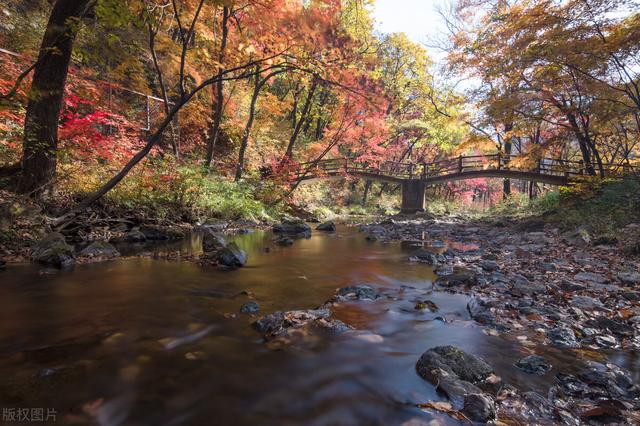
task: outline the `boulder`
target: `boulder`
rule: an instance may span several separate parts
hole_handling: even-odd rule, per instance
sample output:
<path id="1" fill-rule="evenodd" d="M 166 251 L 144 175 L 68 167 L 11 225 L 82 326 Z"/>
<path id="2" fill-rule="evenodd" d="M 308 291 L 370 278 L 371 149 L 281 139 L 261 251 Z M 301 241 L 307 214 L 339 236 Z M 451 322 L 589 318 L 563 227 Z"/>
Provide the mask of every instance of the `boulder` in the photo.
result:
<path id="1" fill-rule="evenodd" d="M 439 369 L 435 369 L 433 372 L 433 376 L 438 378 L 437 381 L 432 383 L 436 385 L 438 391 L 445 394 L 451 402 L 453 407 L 459 410 L 463 408 L 465 400 L 469 395 L 482 394 L 482 390 L 477 386 L 456 376 Z"/>
<path id="2" fill-rule="evenodd" d="M 491 398 L 485 395 L 479 386 L 487 385 L 493 380 L 489 378 L 496 378 L 491 367 L 482 359 L 474 355 L 468 354 L 453 346 L 441 346 L 430 349 L 422 354 L 416 365 L 416 370 L 421 377 L 433 384 L 450 399 L 453 407 L 458 410 L 462 410 L 466 407 L 469 415 L 476 421 L 485 421 L 493 415 L 495 418 L 495 411 L 490 408 L 493 404 Z M 481 398 L 470 396 L 480 394 Z"/>
<path id="3" fill-rule="evenodd" d="M 65 269 L 73 267 L 75 263 L 75 259 L 74 248 L 66 243 L 64 236 L 59 233 L 51 233 L 36 244 L 33 250 L 32 257 L 35 262 L 51 266 L 62 269 Z"/>
<path id="4" fill-rule="evenodd" d="M 476 273 L 468 268 L 456 266 L 453 270 L 451 274 L 445 275 L 438 278 L 437 284 L 448 287 L 461 286 L 471 286 L 476 285 L 478 281 Z"/>
<path id="5" fill-rule="evenodd" d="M 586 285 L 578 283 L 573 281 L 563 280 L 560 284 L 560 288 L 565 291 L 572 292 L 585 290 L 587 287 Z"/>
<path id="6" fill-rule="evenodd" d="M 253 328 L 262 334 L 267 341 L 290 336 L 293 331 L 303 329 L 319 329 L 327 331 L 333 334 L 340 334 L 353 329 L 341 321 L 337 320 L 331 318 L 331 311 L 328 309 L 318 309 L 316 310 L 290 311 L 286 312 L 278 311 L 272 314 L 264 316 L 256 321 L 252 324 Z"/>
<path id="7" fill-rule="evenodd" d="M 530 296 L 543 293 L 546 291 L 546 287 L 544 285 L 530 282 L 529 280 L 521 276 L 517 276 L 513 283 L 511 294 L 518 296 Z"/>
<path id="8" fill-rule="evenodd" d="M 589 282 L 601 284 L 602 284 L 608 281 L 607 280 L 603 275 L 595 273 L 587 272 L 581 272 L 577 274 L 573 277 L 578 281 L 585 282 Z"/>
<path id="9" fill-rule="evenodd" d="M 562 235 L 562 240 L 567 244 L 580 247 L 587 246 L 591 244 L 592 238 L 589 231 L 584 227 L 580 227 L 572 231 L 568 232 Z"/>
<path id="10" fill-rule="evenodd" d="M 410 258 L 410 261 L 413 261 L 428 264 L 426 265 L 434 266 L 439 264 L 439 260 L 436 254 L 429 250 L 424 249 L 420 249 L 415 251 Z"/>
<path id="11" fill-rule="evenodd" d="M 633 336 L 634 330 L 632 326 L 623 323 L 619 321 L 614 320 L 604 316 L 598 316 L 594 318 L 589 320 L 585 324 L 590 327 L 602 330 L 608 330 L 613 333 L 619 336 Z"/>
<path id="12" fill-rule="evenodd" d="M 467 308 L 469 312 L 472 319 L 481 324 L 488 325 L 494 325 L 496 322 L 496 318 L 495 314 L 491 311 L 491 307 L 493 307 L 494 301 L 487 299 L 478 297 L 474 297 L 467 303 Z"/>
<path id="13" fill-rule="evenodd" d="M 493 271 L 497 271 L 499 268 L 499 266 L 496 261 L 490 260 L 488 260 L 484 259 L 486 260 L 481 260 L 480 265 L 484 271 L 493 272 Z"/>
<path id="14" fill-rule="evenodd" d="M 118 237 L 113 237 L 108 241 L 113 244 L 128 243 L 142 243 L 147 241 L 146 237 L 143 233 L 138 230 L 133 230 L 123 235 Z"/>
<path id="15" fill-rule="evenodd" d="M 227 222 L 221 221 L 214 219 L 209 219 L 211 220 L 206 220 L 203 226 L 209 229 L 215 233 L 221 232 L 225 231 L 228 227 L 229 225 Z"/>
<path id="16" fill-rule="evenodd" d="M 217 253 L 217 261 L 219 266 L 230 269 L 234 269 L 242 267 L 246 264 L 247 260 L 247 256 L 245 252 L 241 249 L 234 243 L 231 243 Z"/>
<path id="17" fill-rule="evenodd" d="M 80 252 L 80 256 L 94 258 L 110 258 L 119 257 L 120 255 L 117 249 L 111 244 L 107 242 L 101 241 L 95 241 L 85 248 Z"/>
<path id="18" fill-rule="evenodd" d="M 551 342 L 555 346 L 562 347 L 575 348 L 579 346 L 579 344 L 577 340 L 574 332 L 572 329 L 565 327 L 558 327 L 548 331 L 547 336 Z"/>
<path id="19" fill-rule="evenodd" d="M 211 229 L 205 228 L 202 239 L 203 251 L 207 253 L 210 252 L 216 252 L 221 250 L 225 248 L 227 244 L 225 240 L 222 236 L 217 234 Z"/>
<path id="20" fill-rule="evenodd" d="M 632 272 L 628 273 L 619 273 L 618 275 L 618 279 L 625 285 L 630 286 L 634 286 L 640 284 L 640 273 L 635 272 Z"/>
<path id="21" fill-rule="evenodd" d="M 486 394 L 477 393 L 467 395 L 464 399 L 464 403 L 462 411 L 463 414 L 472 421 L 482 423 L 486 423 L 490 420 L 495 419 L 496 415 L 495 404 L 494 400 Z"/>
<path id="22" fill-rule="evenodd" d="M 428 350 L 421 356 L 417 364 L 417 370 L 419 375 L 425 379 L 433 383 L 437 383 L 438 377 L 431 372 L 438 369 L 455 376 L 463 380 L 474 384 L 482 382 L 492 375 L 494 369 L 481 358 L 465 352 L 454 346 L 439 346 Z"/>
<path id="23" fill-rule="evenodd" d="M 560 411 L 546 398 L 534 392 L 527 392 L 520 394 L 516 389 L 509 385 L 505 385 L 500 391 L 497 398 L 500 402 L 500 417 L 508 420 L 509 424 L 528 425 L 536 425 L 541 424 L 545 425 L 562 424 L 581 424 L 576 421 L 559 422 L 556 413 L 560 414 Z"/>
<path id="24" fill-rule="evenodd" d="M 552 365 L 547 362 L 542 356 L 536 355 L 531 355 L 516 361 L 515 366 L 525 372 L 530 374 L 534 374 L 542 376 L 551 370 Z"/>
<path id="25" fill-rule="evenodd" d="M 597 299 L 587 296 L 578 296 L 574 295 L 571 300 L 570 304 L 574 307 L 587 311 L 600 310 L 604 308 L 604 305 Z"/>
<path id="26" fill-rule="evenodd" d="M 254 301 L 250 301 L 245 303 L 240 307 L 240 312 L 242 313 L 249 314 L 253 314 L 258 313 L 260 309 L 258 303 Z"/>
<path id="27" fill-rule="evenodd" d="M 349 286 L 338 289 L 334 298 L 339 301 L 368 300 L 375 300 L 381 297 L 380 293 L 378 292 L 372 287 L 368 285 L 358 285 L 354 286 Z"/>
<path id="28" fill-rule="evenodd" d="M 301 238 L 309 238 L 311 235 L 311 228 L 304 221 L 300 220 L 291 220 L 287 219 L 282 221 L 282 223 L 273 226 L 273 233 L 292 235 Z"/>
<path id="29" fill-rule="evenodd" d="M 320 231 L 329 232 L 335 232 L 336 230 L 336 226 L 334 222 L 332 221 L 328 221 L 321 224 L 316 227 L 316 230 Z"/>

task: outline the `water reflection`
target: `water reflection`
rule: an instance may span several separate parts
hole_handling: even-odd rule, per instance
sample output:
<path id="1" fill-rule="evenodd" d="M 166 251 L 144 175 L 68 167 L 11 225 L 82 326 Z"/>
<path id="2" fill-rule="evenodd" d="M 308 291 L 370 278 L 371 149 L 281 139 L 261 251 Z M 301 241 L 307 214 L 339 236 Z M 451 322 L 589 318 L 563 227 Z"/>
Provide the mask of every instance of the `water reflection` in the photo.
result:
<path id="1" fill-rule="evenodd" d="M 505 379 L 526 389 L 544 389 L 550 378 L 531 378 L 511 365 L 522 355 L 520 345 L 487 335 L 470 321 L 465 308 L 468 297 L 431 291 L 434 274 L 427 266 L 408 262 L 407 250 L 398 245 L 371 244 L 352 230 L 341 229 L 335 234 L 319 234 L 284 248 L 273 244 L 270 233 L 257 232 L 233 238 L 249 254 L 248 266 L 231 274 L 185 262 L 139 257 L 77 267 L 75 271 L 41 275 L 36 267 L 17 267 L 3 274 L 0 296 L 0 405 L 4 407 L 55 407 L 64 423 L 85 423 L 96 419 L 111 424 L 386 424 L 402 424 L 415 418 L 453 425 L 457 422 L 442 416 L 435 417 L 414 408 L 416 403 L 440 399 L 434 388 L 419 378 L 413 369 L 420 354 L 430 347 L 449 343 L 487 358 Z M 313 308 L 330 298 L 338 287 L 363 283 L 379 286 L 397 294 L 396 300 L 340 306 L 335 316 L 376 338 L 315 336 L 314 344 L 271 351 L 249 325 L 255 319 L 236 312 L 251 294 L 265 312 Z M 199 245 L 197 238 L 182 244 L 139 248 L 148 251 L 192 253 Z M 413 308 L 417 299 L 434 301 L 439 312 L 417 311 Z M 558 362 L 571 362 L 570 355 L 560 353 L 553 355 Z"/>

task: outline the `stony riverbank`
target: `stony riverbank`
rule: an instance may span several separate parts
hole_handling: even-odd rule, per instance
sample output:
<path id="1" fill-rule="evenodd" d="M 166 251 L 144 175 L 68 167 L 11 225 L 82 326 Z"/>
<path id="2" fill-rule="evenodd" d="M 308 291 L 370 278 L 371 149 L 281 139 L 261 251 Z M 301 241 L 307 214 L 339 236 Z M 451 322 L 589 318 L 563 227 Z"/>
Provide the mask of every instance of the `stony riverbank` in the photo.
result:
<path id="1" fill-rule="evenodd" d="M 574 352 L 578 358 L 597 358 L 599 353 L 614 350 L 633 353 L 640 349 L 640 271 L 638 259 L 624 254 L 620 248 L 606 241 L 593 241 L 585 228 L 562 232 L 542 222 L 511 224 L 500 222 L 458 223 L 428 219 L 400 218 L 360 226 L 367 240 L 380 243 L 399 241 L 408 248 L 409 261 L 423 263 L 435 269 L 438 278 L 434 285 L 442 291 L 468 294 L 472 297 L 467 307 L 472 319 L 486 327 L 485 333 L 512 339 L 530 350 L 532 355 L 519 360 L 516 366 L 529 374 L 545 375 L 551 367 L 543 357 L 535 355 L 537 349 L 550 346 Z M 633 383 L 630 373 L 612 363 L 588 361 L 584 370 L 578 375 L 558 373 L 548 395 L 521 393 L 492 375 L 492 368 L 472 354 L 465 354 L 454 348 L 431 348 L 417 363 L 419 375 L 437 386 L 452 402 L 445 408 L 455 414 L 481 423 L 494 419 L 529 423 L 598 424 L 602 423 L 635 424 L 640 420 L 640 387 Z M 631 224 L 622 231 L 628 238 L 638 234 L 640 224 Z M 426 408 L 444 408 L 433 404 Z M 479 372 L 469 372 L 474 365 Z"/>
<path id="2" fill-rule="evenodd" d="M 640 262 L 635 258 L 623 255 L 618 247 L 610 245 L 594 245 L 584 230 L 564 232 L 538 224 L 532 229 L 520 226 L 498 226 L 494 223 L 455 223 L 430 220 L 387 220 L 383 222 L 360 226 L 368 239 L 384 242 L 399 240 L 416 250 L 409 253 L 410 259 L 433 266 L 438 275 L 437 286 L 447 291 L 468 293 L 474 297 L 469 305 L 469 311 L 474 319 L 492 329 L 492 333 L 512 334 L 523 342 L 544 342 L 559 346 L 575 348 L 640 350 L 640 340 L 638 332 L 640 328 Z M 626 234 L 640 231 L 640 224 L 627 226 Z"/>

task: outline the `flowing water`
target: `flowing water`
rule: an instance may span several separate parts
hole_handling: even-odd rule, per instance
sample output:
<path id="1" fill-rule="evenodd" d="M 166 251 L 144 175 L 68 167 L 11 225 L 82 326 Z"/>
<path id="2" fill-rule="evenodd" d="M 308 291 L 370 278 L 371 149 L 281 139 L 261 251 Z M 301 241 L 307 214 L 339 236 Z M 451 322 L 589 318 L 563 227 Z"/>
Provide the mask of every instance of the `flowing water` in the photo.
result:
<path id="1" fill-rule="evenodd" d="M 521 373 L 512 364 L 525 353 L 519 344 L 487 334 L 470 320 L 466 311 L 467 296 L 432 291 L 433 271 L 425 265 L 408 263 L 408 247 L 367 242 L 356 231 L 344 227 L 334 234 L 318 234 L 285 248 L 273 246 L 271 233 L 258 232 L 233 238 L 249 254 L 248 266 L 232 273 L 152 256 L 124 258 L 114 261 L 77 266 L 72 272 L 51 272 L 29 265 L 15 266 L 0 274 L 0 407 L 43 407 L 57 410 L 57 424 L 85 424 L 89 421 L 112 425 L 217 424 L 226 425 L 269 424 L 403 424 L 415 419 L 442 424 L 457 424 L 447 417 L 423 412 L 414 405 L 443 398 L 415 373 L 415 364 L 421 353 L 433 346 L 451 344 L 485 358 L 505 381 L 523 389 L 545 392 L 556 370 L 542 378 Z M 369 284 L 398 294 L 397 299 L 344 304 L 335 309 L 335 317 L 369 334 L 334 336 L 318 334 L 289 346 L 267 345 L 249 325 L 257 318 L 237 313 L 240 306 L 253 297 L 264 312 L 315 308 L 331 297 L 337 288 L 356 284 Z M 547 354 L 555 365 L 575 365 L 575 354 L 549 350 Z M 199 243 L 197 236 L 189 243 L 152 249 L 162 254 L 174 249 L 189 254 Z M 415 311 L 415 301 L 429 299 L 440 307 L 437 313 Z"/>

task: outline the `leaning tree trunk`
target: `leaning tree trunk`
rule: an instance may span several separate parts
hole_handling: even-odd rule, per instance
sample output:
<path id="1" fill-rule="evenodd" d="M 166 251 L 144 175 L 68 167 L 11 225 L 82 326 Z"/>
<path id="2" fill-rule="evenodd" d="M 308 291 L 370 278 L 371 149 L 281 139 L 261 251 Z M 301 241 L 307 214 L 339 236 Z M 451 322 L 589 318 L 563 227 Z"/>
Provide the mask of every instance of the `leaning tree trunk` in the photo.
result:
<path id="1" fill-rule="evenodd" d="M 220 133 L 220 129 L 224 107 L 224 80 L 221 78 L 225 71 L 223 65 L 225 60 L 229 31 L 228 23 L 231 16 L 231 9 L 225 5 L 223 8 L 221 45 L 218 59 L 221 67 L 218 72 L 218 79 L 215 88 L 215 101 L 213 122 L 210 131 L 205 162 L 206 169 L 210 168 L 213 158 L 216 146 Z"/>
<path id="2" fill-rule="evenodd" d="M 33 77 L 25 119 L 22 165 L 22 174 L 17 188 L 24 193 L 40 193 L 52 185 L 56 172 L 56 154 L 58 143 L 58 131 L 59 117 L 74 41 L 79 28 L 80 20 L 92 4 L 94 0 L 58 0 L 53 7 L 42 42 Z"/>

